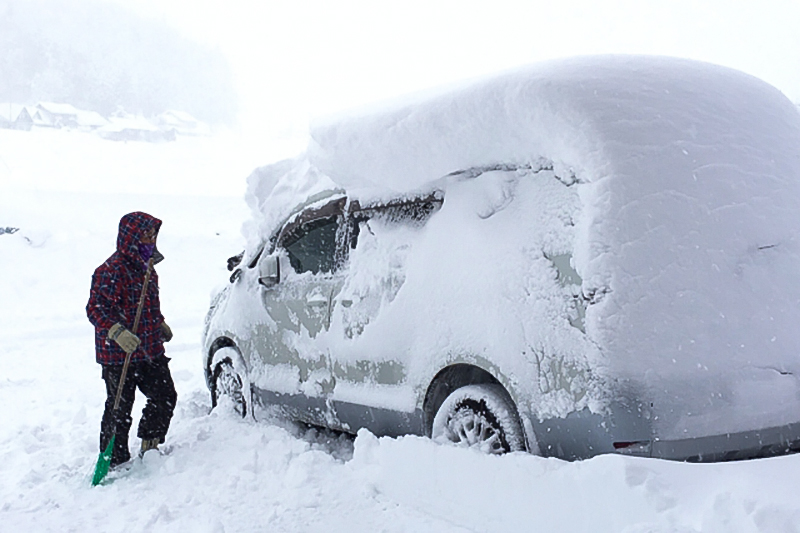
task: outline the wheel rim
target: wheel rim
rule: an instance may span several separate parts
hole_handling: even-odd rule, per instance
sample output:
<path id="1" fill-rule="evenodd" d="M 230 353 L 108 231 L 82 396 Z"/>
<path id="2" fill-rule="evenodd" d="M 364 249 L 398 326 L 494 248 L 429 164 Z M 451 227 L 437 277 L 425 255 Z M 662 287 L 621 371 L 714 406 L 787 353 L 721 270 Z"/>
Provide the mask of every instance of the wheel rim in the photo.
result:
<path id="1" fill-rule="evenodd" d="M 509 447 L 505 440 L 501 429 L 494 420 L 490 419 L 487 414 L 467 404 L 475 402 L 468 401 L 460 405 L 446 423 L 444 435 L 449 441 L 460 446 L 478 449 L 483 453 L 500 455 L 509 451 Z"/>
<path id="2" fill-rule="evenodd" d="M 215 393 L 218 400 L 222 395 L 230 397 L 234 404 L 235 411 L 243 417 L 246 415 L 246 402 L 243 391 L 242 379 L 229 362 L 225 361 L 217 366 L 215 385 Z"/>

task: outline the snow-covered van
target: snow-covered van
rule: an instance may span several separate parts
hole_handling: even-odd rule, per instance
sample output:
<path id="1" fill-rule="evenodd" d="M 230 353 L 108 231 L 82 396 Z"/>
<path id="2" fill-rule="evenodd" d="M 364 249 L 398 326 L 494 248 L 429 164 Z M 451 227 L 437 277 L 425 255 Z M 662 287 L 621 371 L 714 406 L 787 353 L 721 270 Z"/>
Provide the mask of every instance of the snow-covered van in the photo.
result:
<path id="1" fill-rule="evenodd" d="M 291 417 L 350 433 L 365 427 L 377 435 L 421 434 L 494 452 L 521 451 L 569 459 L 612 453 L 703 461 L 772 455 L 800 448 L 800 113 L 776 88 L 741 72 L 694 61 L 659 57 L 603 56 L 554 61 L 315 123 L 307 151 L 299 157 L 257 169 L 248 179 L 248 201 L 254 217 L 246 227 L 247 250 L 230 261 L 231 281 L 213 297 L 204 332 L 203 363 L 214 403 L 226 392 L 244 414 L 257 402 L 278 405 Z"/>

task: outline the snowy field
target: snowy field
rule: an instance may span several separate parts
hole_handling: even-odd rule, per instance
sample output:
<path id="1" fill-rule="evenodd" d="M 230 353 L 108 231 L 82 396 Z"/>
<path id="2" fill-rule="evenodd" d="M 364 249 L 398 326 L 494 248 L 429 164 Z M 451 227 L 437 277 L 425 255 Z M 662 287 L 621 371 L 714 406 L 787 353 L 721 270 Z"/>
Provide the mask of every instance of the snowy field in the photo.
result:
<path id="1" fill-rule="evenodd" d="M 0 531 L 25 531 L 362 532 L 664 532 L 800 532 L 800 455 L 736 463 L 699 465 L 610 456 L 574 463 L 519 454 L 497 457 L 436 445 L 423 438 L 379 439 L 365 432 L 352 439 L 305 428 L 257 411 L 257 420 L 240 420 L 226 404 L 212 413 L 200 361 L 200 330 L 212 288 L 226 281 L 225 259 L 243 249 L 240 227 L 249 215 L 243 199 L 245 177 L 255 165 L 269 162 L 270 151 L 257 152 L 228 137 L 185 139 L 165 144 L 115 143 L 77 132 L 14 132 L 0 129 L 0 228 L 20 228 L 17 232 L 0 234 L 0 406 Z M 160 266 L 162 309 L 176 336 L 167 347 L 179 398 L 164 456 L 150 454 L 129 472 L 93 489 L 89 481 L 98 453 L 98 433 L 105 392 L 93 351 L 93 331 L 84 313 L 92 270 L 113 252 L 120 215 L 142 209 L 164 220 L 158 246 L 167 258 Z M 133 412 L 137 418 L 143 404 L 139 398 Z M 131 447 L 139 446 L 132 430 Z"/>

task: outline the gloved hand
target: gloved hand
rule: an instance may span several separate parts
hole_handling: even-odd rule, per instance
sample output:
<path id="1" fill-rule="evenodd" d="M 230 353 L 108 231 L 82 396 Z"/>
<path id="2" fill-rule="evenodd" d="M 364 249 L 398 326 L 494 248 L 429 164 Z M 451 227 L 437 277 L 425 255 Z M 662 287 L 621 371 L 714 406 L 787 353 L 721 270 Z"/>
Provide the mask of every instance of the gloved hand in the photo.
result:
<path id="1" fill-rule="evenodd" d="M 116 342 L 125 352 L 130 354 L 136 350 L 140 344 L 140 339 L 134 334 L 127 329 L 120 323 L 116 323 L 109 329 L 108 338 Z"/>
<path id="2" fill-rule="evenodd" d="M 162 322 L 160 326 L 164 340 L 164 342 L 168 342 L 173 338 L 173 334 L 171 329 L 167 324 L 166 322 Z"/>

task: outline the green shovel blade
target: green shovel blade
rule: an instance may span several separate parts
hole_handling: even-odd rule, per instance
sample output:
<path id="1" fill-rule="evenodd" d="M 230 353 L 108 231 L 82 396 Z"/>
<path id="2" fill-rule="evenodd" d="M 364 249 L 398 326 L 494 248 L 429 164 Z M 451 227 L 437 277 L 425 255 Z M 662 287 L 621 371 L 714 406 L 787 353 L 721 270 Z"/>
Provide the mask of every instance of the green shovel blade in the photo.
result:
<path id="1" fill-rule="evenodd" d="M 109 471 L 113 447 L 115 440 L 115 434 L 111 439 L 105 450 L 101 452 L 98 458 L 95 469 L 92 481 L 92 486 L 97 486 L 102 481 Z"/>

